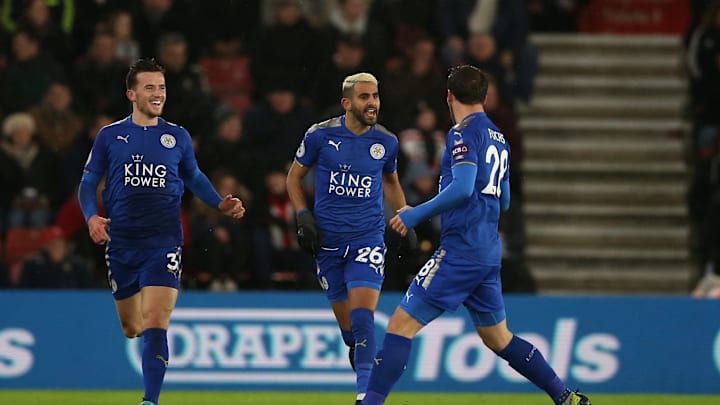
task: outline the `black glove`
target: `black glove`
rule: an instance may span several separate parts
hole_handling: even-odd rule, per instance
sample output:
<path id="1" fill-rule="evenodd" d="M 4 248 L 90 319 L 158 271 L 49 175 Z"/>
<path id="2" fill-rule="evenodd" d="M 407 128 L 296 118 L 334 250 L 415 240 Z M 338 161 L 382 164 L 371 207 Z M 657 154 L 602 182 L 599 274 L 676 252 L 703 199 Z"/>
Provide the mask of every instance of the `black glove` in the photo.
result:
<path id="1" fill-rule="evenodd" d="M 396 255 L 399 259 L 407 256 L 417 249 L 418 242 L 417 235 L 414 229 L 409 229 L 404 237 L 394 230 L 388 225 L 386 228 L 384 239 L 388 251 L 388 255 Z"/>
<path id="2" fill-rule="evenodd" d="M 318 233 L 315 225 L 315 221 L 312 213 L 308 210 L 304 210 L 296 215 L 297 225 L 297 241 L 301 248 L 315 255 L 320 245 Z"/>

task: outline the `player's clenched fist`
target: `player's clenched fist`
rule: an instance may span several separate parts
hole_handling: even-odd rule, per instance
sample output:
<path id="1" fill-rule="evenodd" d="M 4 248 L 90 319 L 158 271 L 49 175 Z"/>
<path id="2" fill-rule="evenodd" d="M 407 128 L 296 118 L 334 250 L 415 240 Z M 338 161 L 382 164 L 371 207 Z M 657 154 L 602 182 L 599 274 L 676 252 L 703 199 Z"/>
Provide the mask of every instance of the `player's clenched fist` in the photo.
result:
<path id="1" fill-rule="evenodd" d="M 111 240 L 108 233 L 108 226 L 111 221 L 109 218 L 105 218 L 97 215 L 94 215 L 89 218 L 88 222 L 89 234 L 94 243 L 101 245 Z"/>
<path id="2" fill-rule="evenodd" d="M 319 245 L 319 238 L 315 223 L 314 217 L 310 211 L 304 208 L 297 213 L 297 239 L 301 248 L 315 255 L 317 252 Z"/>
<path id="3" fill-rule="evenodd" d="M 235 219 L 239 219 L 243 217 L 245 212 L 245 209 L 240 199 L 232 196 L 233 195 L 226 195 L 223 199 L 218 205 L 218 209 L 225 215 L 230 216 Z"/>

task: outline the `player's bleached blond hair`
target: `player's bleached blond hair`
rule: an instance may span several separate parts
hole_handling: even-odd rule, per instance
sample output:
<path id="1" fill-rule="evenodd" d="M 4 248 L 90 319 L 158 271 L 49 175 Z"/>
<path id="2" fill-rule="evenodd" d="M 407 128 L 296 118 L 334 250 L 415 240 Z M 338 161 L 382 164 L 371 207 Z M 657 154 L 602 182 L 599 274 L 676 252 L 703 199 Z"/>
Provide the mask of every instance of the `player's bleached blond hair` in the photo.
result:
<path id="1" fill-rule="evenodd" d="M 378 85 L 378 81 L 375 76 L 369 73 L 362 72 L 353 75 L 347 76 L 344 80 L 342 84 L 342 93 L 343 97 L 349 97 L 354 89 L 355 85 L 358 83 L 370 83 Z"/>

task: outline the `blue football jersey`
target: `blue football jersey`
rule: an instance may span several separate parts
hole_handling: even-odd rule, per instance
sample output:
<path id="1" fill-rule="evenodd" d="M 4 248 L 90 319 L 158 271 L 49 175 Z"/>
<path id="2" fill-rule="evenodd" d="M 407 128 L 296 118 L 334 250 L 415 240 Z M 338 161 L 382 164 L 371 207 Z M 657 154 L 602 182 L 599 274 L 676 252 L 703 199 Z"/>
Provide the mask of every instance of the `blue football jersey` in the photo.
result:
<path id="1" fill-rule="evenodd" d="M 498 233 L 498 224 L 500 213 L 501 182 L 509 180 L 509 145 L 504 136 L 484 113 L 473 113 L 449 130 L 446 141 L 446 147 L 441 166 L 440 191 L 452 182 L 452 167 L 459 164 L 472 164 L 478 166 L 473 194 L 463 205 L 447 211 L 442 214 L 441 246 L 471 261 L 486 264 L 500 264 L 502 257 L 502 243 Z"/>
<path id="2" fill-rule="evenodd" d="M 396 136 L 380 125 L 374 125 L 365 133 L 358 135 L 351 132 L 345 125 L 345 116 L 340 116 L 314 125 L 308 130 L 296 153 L 295 159 L 305 167 L 315 166 L 315 191 L 314 214 L 323 246 L 334 246 L 362 239 L 376 239 L 384 234 L 385 222 L 383 208 L 383 190 L 382 177 L 383 173 L 394 173 L 397 168 L 398 140 Z"/>
<path id="3" fill-rule="evenodd" d="M 100 176 L 107 175 L 103 198 L 107 217 L 111 219 L 109 226 L 110 246 L 130 248 L 155 248 L 182 245 L 183 238 L 180 212 L 181 200 L 184 190 L 184 181 L 180 178 L 194 172 L 197 166 L 190 134 L 183 128 L 160 118 L 157 126 L 138 126 L 130 117 L 101 128 L 85 165 L 85 170 Z"/>

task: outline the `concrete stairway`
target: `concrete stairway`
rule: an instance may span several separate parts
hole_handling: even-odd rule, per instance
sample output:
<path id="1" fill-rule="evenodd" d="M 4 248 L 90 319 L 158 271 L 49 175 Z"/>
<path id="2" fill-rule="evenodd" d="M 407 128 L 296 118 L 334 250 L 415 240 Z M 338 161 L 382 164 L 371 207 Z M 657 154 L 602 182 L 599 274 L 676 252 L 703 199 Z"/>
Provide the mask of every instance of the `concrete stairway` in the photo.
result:
<path id="1" fill-rule="evenodd" d="M 533 35 L 531 39 L 540 49 L 540 71 L 536 81 L 536 94 L 531 104 L 522 108 L 520 125 L 524 132 L 526 152 L 524 189 L 528 244 L 527 249 L 528 263 L 543 293 L 563 291 L 658 293 L 686 293 L 690 287 L 689 233 L 685 201 L 688 181 L 683 156 L 683 138 L 677 134 L 685 127 L 681 117 L 686 85 L 681 72 L 680 38 L 656 36 L 560 35 Z"/>

